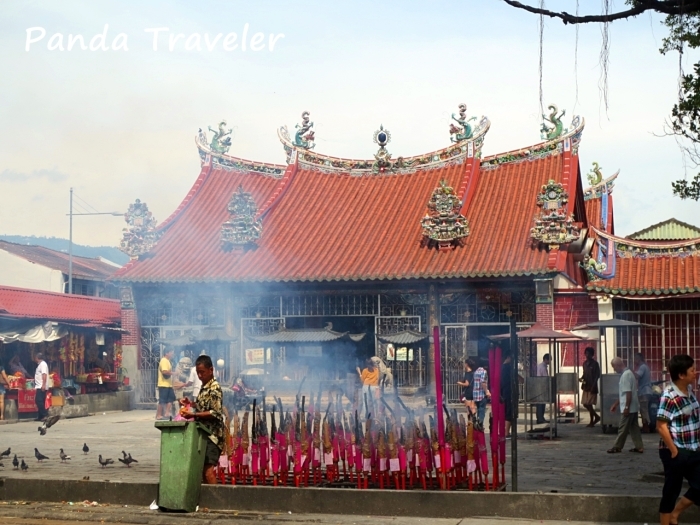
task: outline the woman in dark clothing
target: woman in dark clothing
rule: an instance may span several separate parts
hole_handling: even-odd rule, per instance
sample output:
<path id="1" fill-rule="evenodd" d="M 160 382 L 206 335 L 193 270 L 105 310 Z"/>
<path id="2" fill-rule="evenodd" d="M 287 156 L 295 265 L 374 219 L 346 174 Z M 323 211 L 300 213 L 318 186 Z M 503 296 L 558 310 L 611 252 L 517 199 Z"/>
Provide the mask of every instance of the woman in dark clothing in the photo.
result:
<path id="1" fill-rule="evenodd" d="M 467 408 L 468 414 L 472 415 L 476 413 L 473 397 L 473 383 L 474 369 L 476 365 L 473 359 L 469 358 L 464 363 L 464 380 L 460 382 L 457 382 L 457 385 L 462 386 L 462 394 L 461 399 Z"/>

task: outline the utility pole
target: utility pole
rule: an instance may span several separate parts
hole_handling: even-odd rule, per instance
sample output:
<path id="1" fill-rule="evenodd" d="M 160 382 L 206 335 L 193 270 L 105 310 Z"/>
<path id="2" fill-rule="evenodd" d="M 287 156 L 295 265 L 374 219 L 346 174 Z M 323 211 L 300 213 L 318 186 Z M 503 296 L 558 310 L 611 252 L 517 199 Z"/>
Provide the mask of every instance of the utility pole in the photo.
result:
<path id="1" fill-rule="evenodd" d="M 70 191 L 69 224 L 69 259 L 68 282 L 68 293 L 71 294 L 73 293 L 72 279 L 72 251 L 73 247 L 72 236 L 73 212 L 73 189 L 71 186 Z"/>

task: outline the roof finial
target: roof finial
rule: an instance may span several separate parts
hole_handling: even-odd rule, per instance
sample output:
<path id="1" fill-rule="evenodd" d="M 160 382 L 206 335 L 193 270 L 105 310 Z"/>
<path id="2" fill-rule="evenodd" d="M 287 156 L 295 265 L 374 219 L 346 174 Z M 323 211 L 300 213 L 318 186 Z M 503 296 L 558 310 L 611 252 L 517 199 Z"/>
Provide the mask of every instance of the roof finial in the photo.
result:
<path id="1" fill-rule="evenodd" d="M 214 133 L 210 145 L 211 150 L 217 153 L 227 153 L 231 145 L 231 137 L 232 129 L 226 130 L 227 121 L 223 120 L 218 125 L 218 130 L 212 129 L 211 127 L 207 128 Z"/>
<path id="2" fill-rule="evenodd" d="M 455 143 L 471 139 L 473 135 L 473 130 L 469 122 L 476 120 L 476 117 L 467 118 L 467 105 L 463 103 L 458 105 L 459 113 L 459 117 L 456 117 L 454 113 L 452 114 L 452 118 L 458 125 L 450 123 L 450 138 L 453 143 Z"/>
<path id="3" fill-rule="evenodd" d="M 372 167 L 373 173 L 383 173 L 388 170 L 391 171 L 394 164 L 391 159 L 391 155 L 385 147 L 391 141 L 391 135 L 389 131 L 384 129 L 381 124 L 379 130 L 375 131 L 373 138 L 374 142 L 380 146 L 380 148 L 374 156 L 375 160 Z"/>
<path id="4" fill-rule="evenodd" d="M 300 148 L 307 149 L 312 149 L 316 145 L 313 141 L 315 137 L 315 133 L 311 128 L 313 127 L 314 123 L 310 121 L 310 114 L 307 110 L 301 113 L 302 123 L 295 126 L 297 130 L 294 139 L 294 145 Z"/>
<path id="5" fill-rule="evenodd" d="M 543 114 L 542 117 L 544 120 L 540 129 L 541 133 L 541 138 L 550 141 L 558 138 L 568 130 L 563 127 L 562 118 L 565 114 L 565 110 L 562 110 L 560 114 L 557 116 L 558 111 L 558 106 L 554 104 L 550 104 L 548 108 L 550 112 L 549 116 Z"/>

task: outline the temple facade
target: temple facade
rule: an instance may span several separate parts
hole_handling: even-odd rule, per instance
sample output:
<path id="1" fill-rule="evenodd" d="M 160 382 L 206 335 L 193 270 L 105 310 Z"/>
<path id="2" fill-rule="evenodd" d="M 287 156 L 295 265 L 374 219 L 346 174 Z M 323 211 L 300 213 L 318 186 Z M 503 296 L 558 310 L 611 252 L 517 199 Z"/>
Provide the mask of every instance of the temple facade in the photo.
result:
<path id="1" fill-rule="evenodd" d="M 131 206 L 122 247 L 133 259 L 114 277 L 121 289 L 123 327 L 131 333 L 124 338 L 124 366 L 138 368 L 141 400 L 155 398 L 155 371 L 164 346 L 175 346 L 179 354 L 195 356 L 204 350 L 213 356 L 224 382 L 247 370 L 258 368 L 272 381 L 297 381 L 304 377 L 325 381 L 341 381 L 366 359 L 377 355 L 392 372 L 396 387 L 431 393 L 434 371 L 432 326 L 440 326 L 443 379 L 448 400 L 457 400 L 463 360 L 468 356 L 486 356 L 490 335 L 506 332 L 512 317 L 522 327 L 538 321 L 550 328 L 570 328 L 599 318 L 602 299 L 591 287 L 590 268 L 602 268 L 594 251 L 596 241 L 609 235 L 593 208 L 613 216 L 605 181 L 593 179 L 585 191 L 578 159 L 584 122 L 577 116 L 566 129 L 556 110 L 546 118 L 541 130 L 544 142 L 494 156 L 481 155 L 490 120 L 469 117 L 461 104 L 445 137 L 446 148 L 413 157 L 395 156 L 390 150 L 391 133 L 381 126 L 373 135 L 377 150 L 373 159 L 355 160 L 328 156 L 315 151 L 313 125 L 306 111 L 294 130 L 277 130 L 287 161 L 279 165 L 243 160 L 230 154 L 230 132 L 223 121 L 210 135 L 200 129 L 195 141 L 202 169 L 182 203 L 159 226 L 140 200 Z"/>

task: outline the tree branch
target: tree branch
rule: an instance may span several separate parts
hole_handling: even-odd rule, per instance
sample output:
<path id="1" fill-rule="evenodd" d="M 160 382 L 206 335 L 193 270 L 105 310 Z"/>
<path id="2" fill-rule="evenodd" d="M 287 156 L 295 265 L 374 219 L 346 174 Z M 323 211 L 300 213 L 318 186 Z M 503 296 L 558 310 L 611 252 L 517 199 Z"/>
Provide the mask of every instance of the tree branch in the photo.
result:
<path id="1" fill-rule="evenodd" d="M 628 10 L 606 15 L 588 15 L 580 16 L 572 15 L 566 12 L 559 12 L 542 9 L 527 5 L 515 0 L 503 0 L 504 2 L 513 7 L 536 14 L 561 19 L 564 24 L 599 23 L 603 23 L 637 16 L 647 11 L 655 11 L 669 15 L 674 15 L 687 14 L 700 9 L 700 1 L 685 0 L 639 0 L 636 6 Z"/>

